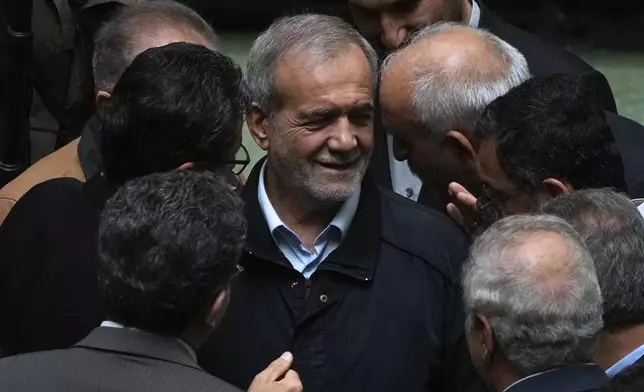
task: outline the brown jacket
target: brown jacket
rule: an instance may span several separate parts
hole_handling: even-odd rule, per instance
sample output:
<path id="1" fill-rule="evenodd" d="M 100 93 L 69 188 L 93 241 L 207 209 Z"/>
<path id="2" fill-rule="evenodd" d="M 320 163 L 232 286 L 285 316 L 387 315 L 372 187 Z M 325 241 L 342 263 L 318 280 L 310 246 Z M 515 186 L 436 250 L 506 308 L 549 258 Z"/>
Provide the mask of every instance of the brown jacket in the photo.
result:
<path id="1" fill-rule="evenodd" d="M 67 177 L 75 178 L 81 181 L 86 181 L 78 156 L 78 146 L 80 138 L 77 138 L 65 146 L 40 160 L 12 181 L 0 189 L 0 225 L 4 221 L 16 202 L 28 191 L 34 186 L 38 184 L 54 178 Z"/>

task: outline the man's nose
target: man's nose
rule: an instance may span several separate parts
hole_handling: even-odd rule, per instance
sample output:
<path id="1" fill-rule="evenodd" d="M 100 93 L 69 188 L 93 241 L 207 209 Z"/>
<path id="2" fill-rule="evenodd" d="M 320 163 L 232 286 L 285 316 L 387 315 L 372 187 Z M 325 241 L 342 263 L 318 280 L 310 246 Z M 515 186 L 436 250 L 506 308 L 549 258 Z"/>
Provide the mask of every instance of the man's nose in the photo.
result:
<path id="1" fill-rule="evenodd" d="M 354 150 L 357 147 L 358 143 L 355 133 L 352 129 L 350 122 L 347 118 L 341 118 L 334 128 L 332 137 L 328 141 L 329 150 L 341 152 L 350 151 Z"/>
<path id="2" fill-rule="evenodd" d="M 385 14 L 381 15 L 381 42 L 389 49 L 394 49 L 400 46 L 408 34 L 408 30 L 402 22 L 398 19 Z"/>

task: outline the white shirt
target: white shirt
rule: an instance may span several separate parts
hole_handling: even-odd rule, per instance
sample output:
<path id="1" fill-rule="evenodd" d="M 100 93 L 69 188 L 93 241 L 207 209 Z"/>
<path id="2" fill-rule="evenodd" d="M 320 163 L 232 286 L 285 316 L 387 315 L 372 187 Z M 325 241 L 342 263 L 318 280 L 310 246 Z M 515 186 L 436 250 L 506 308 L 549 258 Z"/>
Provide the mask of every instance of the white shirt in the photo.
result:
<path id="1" fill-rule="evenodd" d="M 265 187 L 265 171 L 266 163 L 263 164 L 260 174 L 258 188 L 258 200 L 272 236 L 277 246 L 293 267 L 307 279 L 315 272 L 318 267 L 329 255 L 333 250 L 337 249 L 349 228 L 357 209 L 360 197 L 360 189 L 345 201 L 332 221 L 314 241 L 314 250 L 310 251 L 303 246 L 301 238 L 284 224 L 277 214 L 267 194 Z"/>
<path id="2" fill-rule="evenodd" d="M 392 189 L 397 193 L 416 201 L 422 186 L 422 181 L 410 171 L 407 161 L 400 161 L 396 160 L 393 154 L 393 138 L 391 135 L 387 135 L 387 139 L 390 173 L 392 181 Z M 472 2 L 472 10 L 469 22 L 469 26 L 474 27 L 478 27 L 480 22 L 480 8 L 474 0 Z"/>

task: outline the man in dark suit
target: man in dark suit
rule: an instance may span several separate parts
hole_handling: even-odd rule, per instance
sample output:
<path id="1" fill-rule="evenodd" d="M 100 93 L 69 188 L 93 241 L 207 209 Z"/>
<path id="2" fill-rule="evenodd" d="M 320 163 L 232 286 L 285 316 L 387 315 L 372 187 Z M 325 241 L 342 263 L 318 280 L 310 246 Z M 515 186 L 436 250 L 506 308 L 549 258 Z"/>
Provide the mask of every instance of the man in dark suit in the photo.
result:
<path id="1" fill-rule="evenodd" d="M 450 22 L 458 22 L 486 29 L 518 49 L 526 57 L 532 76 L 544 76 L 556 73 L 583 75 L 585 85 L 596 103 L 607 111 L 616 112 L 616 104 L 610 87 L 604 75 L 575 55 L 562 48 L 543 42 L 531 34 L 504 22 L 481 3 L 473 0 L 349 0 L 355 24 L 363 35 L 376 45 L 380 46 L 383 52 L 394 49 L 401 45 L 409 34 L 424 25 L 443 21 Z M 385 133 L 376 121 L 375 129 L 374 152 L 372 160 L 372 167 L 380 184 L 390 188 L 404 196 L 417 200 L 420 192 L 421 184 L 409 170 L 405 162 L 398 162 L 393 157 L 391 139 L 385 141 Z"/>
<path id="2" fill-rule="evenodd" d="M 243 248 L 246 226 L 242 201 L 225 181 L 211 173 L 184 170 L 151 175 L 131 181 L 120 187 L 106 205 L 98 227 L 98 283 L 103 300 L 107 319 L 87 337 L 70 348 L 9 357 L 0 361 L 0 390 L 16 392 L 25 391 L 75 392 L 105 390 L 122 392 L 148 390 L 174 392 L 178 391 L 233 392 L 237 389 L 207 373 L 198 366 L 195 351 L 207 340 L 210 332 L 222 321 L 230 300 L 230 287 L 242 269 L 237 263 Z M 285 353 L 251 386 L 251 391 L 301 391 L 301 384 L 295 372 L 287 370 L 292 360 L 290 353 Z M 81 182 L 71 179 L 64 186 L 78 186 Z"/>
<path id="3" fill-rule="evenodd" d="M 594 342 L 602 326 L 602 297 L 592 257 L 575 229 L 562 219 L 548 215 L 516 215 L 496 222 L 476 240 L 471 250 L 471 257 L 464 267 L 463 287 L 466 316 L 466 334 L 472 360 L 479 374 L 493 392 L 585 392 L 596 391 L 608 379 L 602 369 L 592 363 Z"/>

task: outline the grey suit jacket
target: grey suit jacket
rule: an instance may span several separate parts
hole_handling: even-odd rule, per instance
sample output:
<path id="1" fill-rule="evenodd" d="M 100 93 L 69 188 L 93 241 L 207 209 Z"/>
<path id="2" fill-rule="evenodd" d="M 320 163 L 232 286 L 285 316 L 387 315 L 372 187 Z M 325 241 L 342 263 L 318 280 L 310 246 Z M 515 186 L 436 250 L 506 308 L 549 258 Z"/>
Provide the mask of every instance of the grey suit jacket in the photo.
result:
<path id="1" fill-rule="evenodd" d="M 23 392 L 79 392 L 84 391 L 99 392 L 142 392 L 146 391 L 171 392 L 239 392 L 240 390 L 209 374 L 199 367 L 194 353 L 177 340 L 130 329 L 99 327 L 93 331 L 83 340 L 70 348 L 15 356 L 0 360 L 0 391 Z"/>

